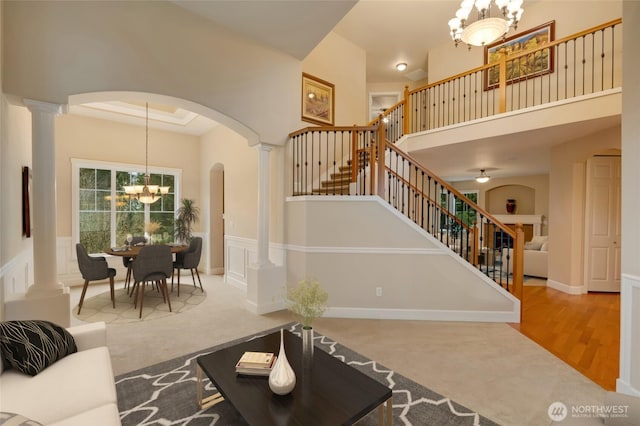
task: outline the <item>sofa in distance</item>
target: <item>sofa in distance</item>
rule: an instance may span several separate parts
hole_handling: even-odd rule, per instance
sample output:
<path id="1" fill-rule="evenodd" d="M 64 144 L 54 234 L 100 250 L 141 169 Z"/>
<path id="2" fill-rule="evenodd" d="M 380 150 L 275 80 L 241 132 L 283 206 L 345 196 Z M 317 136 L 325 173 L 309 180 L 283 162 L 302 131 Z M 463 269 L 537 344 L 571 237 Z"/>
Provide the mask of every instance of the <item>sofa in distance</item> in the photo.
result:
<path id="1" fill-rule="evenodd" d="M 548 278 L 548 236 L 534 236 L 530 242 L 526 242 L 524 246 L 523 257 L 523 274 L 527 276 L 531 276 L 544 278 Z M 509 258 L 509 271 L 513 272 L 513 249 L 504 248 L 502 253 L 503 259 L 506 259 L 507 253 Z"/>
<path id="2" fill-rule="evenodd" d="M 10 368 L 3 367 L 0 361 L 0 412 L 14 413 L 42 424 L 60 426 L 85 426 L 120 425 L 114 377 L 109 353 L 106 343 L 106 325 L 102 322 L 71 327 L 66 330 L 73 336 L 78 351 L 68 355 L 52 364 L 33 377 Z"/>

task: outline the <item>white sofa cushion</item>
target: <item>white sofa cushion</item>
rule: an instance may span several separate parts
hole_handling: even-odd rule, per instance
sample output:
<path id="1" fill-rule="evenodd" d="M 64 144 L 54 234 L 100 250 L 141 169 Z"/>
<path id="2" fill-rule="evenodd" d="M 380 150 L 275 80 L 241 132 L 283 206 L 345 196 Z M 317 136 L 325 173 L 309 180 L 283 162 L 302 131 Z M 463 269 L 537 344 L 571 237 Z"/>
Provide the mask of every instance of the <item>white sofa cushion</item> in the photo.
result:
<path id="1" fill-rule="evenodd" d="M 48 426 L 112 426 L 121 424 L 118 409 L 116 404 L 107 404 L 102 406 L 86 411 L 72 417 L 67 418 L 60 421 L 49 424 Z"/>
<path id="2" fill-rule="evenodd" d="M 89 410 L 109 404 L 117 404 L 115 384 L 109 353 L 105 346 L 79 352 L 65 357 L 33 377 L 11 370 L 4 370 L 0 382 L 0 411 L 19 413 L 31 419 L 46 424 L 53 423 Z"/>

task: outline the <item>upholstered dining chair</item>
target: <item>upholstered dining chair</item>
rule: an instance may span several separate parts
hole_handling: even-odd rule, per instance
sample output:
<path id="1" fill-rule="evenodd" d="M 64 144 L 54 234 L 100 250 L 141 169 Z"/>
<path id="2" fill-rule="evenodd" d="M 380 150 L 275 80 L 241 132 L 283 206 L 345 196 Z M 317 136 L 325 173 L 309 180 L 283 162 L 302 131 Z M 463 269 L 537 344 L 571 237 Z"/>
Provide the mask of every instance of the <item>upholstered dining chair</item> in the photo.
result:
<path id="1" fill-rule="evenodd" d="M 122 257 L 123 265 L 127 270 L 125 278 L 124 288 L 129 292 L 130 285 L 132 273 L 131 263 L 134 258 L 126 257 Z M 141 243 L 146 243 L 146 238 L 143 236 L 133 236 L 130 245 L 134 246 Z"/>
<path id="2" fill-rule="evenodd" d="M 95 257 L 89 256 L 85 248 L 81 243 L 77 243 L 76 246 L 77 259 L 79 268 L 83 278 L 85 280 L 78 308 L 78 315 L 80 314 L 87 288 L 90 281 L 102 280 L 108 278 L 110 283 L 110 292 L 113 308 L 115 308 L 114 279 L 117 271 L 113 268 L 109 268 L 105 257 Z"/>
<path id="3" fill-rule="evenodd" d="M 180 272 L 182 269 L 186 269 L 190 270 L 192 277 L 194 286 L 197 287 L 195 279 L 194 272 L 198 279 L 202 292 L 204 292 L 198 270 L 197 269 L 200 261 L 202 249 L 202 237 L 194 237 L 191 241 L 189 247 L 184 251 L 176 253 L 176 261 L 173 263 L 174 275 L 177 270 L 177 279 L 178 297 L 180 294 Z M 171 291 L 173 291 L 174 278 L 172 273 L 171 287 Z"/>
<path id="4" fill-rule="evenodd" d="M 142 248 L 136 257 L 131 263 L 133 272 L 134 282 L 131 292 L 135 292 L 134 301 L 134 307 L 136 307 L 138 300 L 138 295 L 140 292 L 140 311 L 139 318 L 141 318 L 143 307 L 145 290 L 144 285 L 149 282 L 156 284 L 163 297 L 164 302 L 168 304 L 170 313 L 172 310 L 168 292 L 167 279 L 172 275 L 172 269 L 173 257 L 171 251 L 171 247 L 166 245 L 150 245 Z"/>

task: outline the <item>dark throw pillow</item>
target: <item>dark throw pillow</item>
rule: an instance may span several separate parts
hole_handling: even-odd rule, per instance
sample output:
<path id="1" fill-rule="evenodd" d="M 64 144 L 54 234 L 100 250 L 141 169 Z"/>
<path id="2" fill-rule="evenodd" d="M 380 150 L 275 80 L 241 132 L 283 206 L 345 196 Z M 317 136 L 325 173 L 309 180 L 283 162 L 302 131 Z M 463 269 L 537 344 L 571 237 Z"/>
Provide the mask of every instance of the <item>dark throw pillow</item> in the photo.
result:
<path id="1" fill-rule="evenodd" d="M 72 335 L 65 329 L 49 321 L 35 320 L 23 320 L 19 321 L 8 321 L 0 323 L 0 349 L 2 353 L 2 358 L 5 368 L 14 368 L 33 377 L 46 368 L 67 355 L 77 352 L 77 348 Z"/>

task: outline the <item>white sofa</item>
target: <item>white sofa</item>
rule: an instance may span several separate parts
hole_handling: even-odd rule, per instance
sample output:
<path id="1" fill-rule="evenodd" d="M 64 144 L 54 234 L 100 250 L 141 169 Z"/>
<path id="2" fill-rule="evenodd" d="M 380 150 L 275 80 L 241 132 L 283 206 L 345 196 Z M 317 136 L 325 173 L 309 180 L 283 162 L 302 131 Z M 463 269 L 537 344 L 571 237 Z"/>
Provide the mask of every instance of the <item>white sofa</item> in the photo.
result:
<path id="1" fill-rule="evenodd" d="M 4 369 L 0 364 L 0 412 L 15 413 L 45 425 L 85 426 L 120 425 L 114 377 L 109 352 L 106 346 L 106 327 L 104 323 L 93 323 L 67 328 L 74 338 L 78 351 L 59 360 L 32 377 L 12 369 Z"/>
<path id="2" fill-rule="evenodd" d="M 548 236 L 536 236 L 529 242 L 525 243 L 525 248 L 523 252 L 523 275 L 530 276 L 546 278 L 548 277 Z M 513 272 L 513 249 L 503 249 L 503 259 L 506 259 L 507 251 L 509 256 L 509 271 Z"/>

